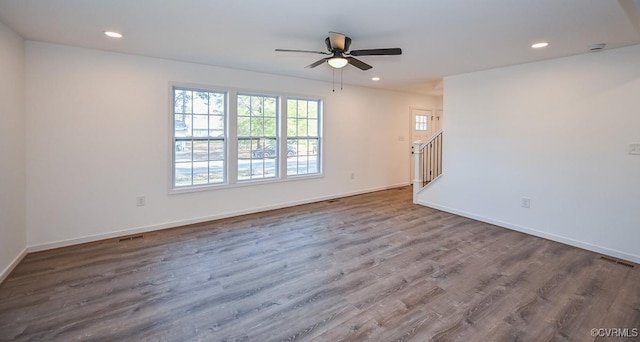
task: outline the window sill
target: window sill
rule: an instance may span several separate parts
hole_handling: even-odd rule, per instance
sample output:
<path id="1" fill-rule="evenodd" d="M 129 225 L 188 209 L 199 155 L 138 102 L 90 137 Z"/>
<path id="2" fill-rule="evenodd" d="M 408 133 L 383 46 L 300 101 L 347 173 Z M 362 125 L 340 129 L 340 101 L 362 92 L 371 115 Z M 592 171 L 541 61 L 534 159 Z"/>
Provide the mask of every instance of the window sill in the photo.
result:
<path id="1" fill-rule="evenodd" d="M 324 177 L 322 173 L 319 174 L 286 176 L 286 178 L 278 178 L 259 180 L 251 180 L 239 181 L 236 183 L 222 183 L 213 185 L 209 184 L 197 186 L 193 186 L 181 188 L 171 188 L 168 195 L 174 195 L 206 191 L 219 190 L 262 185 L 268 184 L 283 183 L 294 181 L 306 180 L 323 178 Z"/>

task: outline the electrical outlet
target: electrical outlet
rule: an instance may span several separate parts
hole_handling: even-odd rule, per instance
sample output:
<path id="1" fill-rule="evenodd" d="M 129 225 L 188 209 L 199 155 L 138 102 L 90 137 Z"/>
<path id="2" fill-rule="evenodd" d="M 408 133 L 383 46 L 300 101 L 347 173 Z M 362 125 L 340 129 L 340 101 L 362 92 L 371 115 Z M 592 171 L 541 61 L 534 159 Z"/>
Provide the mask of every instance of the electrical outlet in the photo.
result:
<path id="1" fill-rule="evenodd" d="M 640 155 L 640 144 L 629 144 L 629 152 L 627 152 L 631 155 Z"/>
<path id="2" fill-rule="evenodd" d="M 522 198 L 521 203 L 521 207 L 524 208 L 530 208 L 531 200 L 528 198 Z"/>
<path id="3" fill-rule="evenodd" d="M 145 206 L 146 202 L 146 197 L 144 196 L 137 196 L 136 199 L 136 205 L 139 206 Z"/>
<path id="4" fill-rule="evenodd" d="M 355 179 L 355 173 L 352 172 L 350 175 L 350 179 L 353 180 Z"/>

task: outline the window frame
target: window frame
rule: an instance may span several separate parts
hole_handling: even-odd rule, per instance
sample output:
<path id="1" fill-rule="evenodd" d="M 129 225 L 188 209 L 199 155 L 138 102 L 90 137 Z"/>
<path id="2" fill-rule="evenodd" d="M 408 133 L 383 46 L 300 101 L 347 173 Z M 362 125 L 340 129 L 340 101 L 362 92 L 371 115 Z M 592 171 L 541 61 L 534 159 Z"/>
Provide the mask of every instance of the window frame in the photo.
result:
<path id="1" fill-rule="evenodd" d="M 317 138 L 317 149 L 316 153 L 317 159 L 317 172 L 311 173 L 299 173 L 288 175 L 288 166 L 285 162 L 285 167 L 282 169 L 285 177 L 289 178 L 310 177 L 317 175 L 322 175 L 323 171 L 323 121 L 323 100 L 318 98 L 303 97 L 295 96 L 289 96 L 283 102 L 282 107 L 286 107 L 285 113 L 283 115 L 284 120 L 283 147 L 281 152 L 285 153 L 285 156 L 288 151 L 288 139 L 313 139 Z M 297 135 L 293 138 L 288 136 L 288 122 L 289 120 L 288 105 L 289 100 L 313 102 L 317 102 L 317 123 L 317 136 L 309 136 L 308 131 L 308 125 L 307 128 L 307 135 L 303 136 Z M 297 163 L 299 163 L 299 153 L 296 157 Z M 302 118 L 296 116 L 296 122 Z M 309 121 L 309 117 L 307 117 L 307 122 Z"/>
<path id="2" fill-rule="evenodd" d="M 269 177 L 240 179 L 238 174 L 240 169 L 239 164 L 240 159 L 239 150 L 236 154 L 236 175 L 235 180 L 237 183 L 254 182 L 260 182 L 264 180 L 271 180 L 280 178 L 281 174 L 280 169 L 280 158 L 282 154 L 280 152 L 281 136 L 281 132 L 280 128 L 282 119 L 281 106 L 282 96 L 256 92 L 241 92 L 239 91 L 235 93 L 236 104 L 235 109 L 235 119 L 236 123 L 235 138 L 236 147 L 239 149 L 241 139 L 237 127 L 238 120 L 240 116 L 237 110 L 238 108 L 238 103 L 237 101 L 240 96 L 259 97 L 264 98 L 273 98 L 275 101 L 275 134 L 272 138 L 265 135 L 259 136 L 241 136 L 245 139 L 254 140 L 260 140 L 275 139 L 275 147 L 278 151 L 274 158 L 274 175 Z M 251 161 L 250 166 L 250 171 L 252 168 L 253 160 L 258 160 L 261 158 L 255 158 L 252 156 L 248 159 Z M 262 116 L 263 120 L 266 118 L 263 111 Z M 250 153 L 253 154 L 253 148 L 251 148 Z M 263 156 L 263 170 L 265 159 Z M 253 116 L 249 116 L 249 118 L 253 118 Z"/>
<path id="3" fill-rule="evenodd" d="M 324 98 L 319 96 L 311 96 L 303 94 L 293 94 L 284 92 L 268 91 L 249 89 L 242 89 L 224 86 L 216 86 L 169 81 L 168 103 L 169 111 L 168 137 L 169 155 L 169 171 L 168 194 L 178 194 L 259 185 L 318 178 L 323 178 L 324 154 Z M 179 187 L 175 185 L 175 157 L 174 96 L 174 88 L 196 91 L 204 91 L 225 94 L 225 128 L 224 145 L 225 151 L 224 158 L 224 181 L 219 183 L 202 184 Z M 276 158 L 276 177 L 241 180 L 238 179 L 238 95 L 264 96 L 276 98 L 276 134 L 278 154 Z M 318 173 L 287 175 L 287 158 L 279 158 L 287 154 L 287 120 L 288 116 L 286 105 L 289 99 L 312 101 L 318 101 Z"/>
<path id="4" fill-rule="evenodd" d="M 216 186 L 227 184 L 228 180 L 228 151 L 229 139 L 228 135 L 229 107 L 229 96 L 228 91 L 217 88 L 205 87 L 197 87 L 175 84 L 171 84 L 170 91 L 170 121 L 169 126 L 170 134 L 171 156 L 171 177 L 170 182 L 172 191 L 178 192 L 187 189 L 191 189 Z M 224 130 L 221 137 L 212 137 L 208 135 L 203 137 L 199 137 L 193 134 L 193 116 L 205 114 L 195 114 L 193 107 L 190 114 L 184 113 L 179 114 L 188 115 L 192 116 L 191 136 L 190 136 L 192 143 L 196 141 L 207 141 L 209 145 L 211 141 L 222 141 L 223 149 L 223 169 L 221 182 L 211 183 L 193 184 L 193 177 L 191 180 L 192 184 L 182 186 L 176 184 L 176 164 L 178 163 L 176 159 L 176 146 L 177 138 L 175 134 L 175 116 L 178 115 L 175 111 L 175 94 L 176 90 L 222 94 L 224 100 L 223 117 L 223 124 Z M 208 158 L 206 162 L 210 165 L 211 161 L 210 156 L 210 152 L 208 152 Z M 192 166 L 197 161 L 191 160 Z M 212 115 L 209 112 L 207 116 Z M 210 171 L 207 176 L 210 177 Z"/>

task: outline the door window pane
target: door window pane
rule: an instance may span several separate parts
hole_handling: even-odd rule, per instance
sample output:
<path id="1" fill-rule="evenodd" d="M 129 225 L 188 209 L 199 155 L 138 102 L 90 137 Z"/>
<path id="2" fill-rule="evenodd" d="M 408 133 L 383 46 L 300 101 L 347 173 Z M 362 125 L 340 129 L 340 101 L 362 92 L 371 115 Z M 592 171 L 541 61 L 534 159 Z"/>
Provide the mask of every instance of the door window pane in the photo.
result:
<path id="1" fill-rule="evenodd" d="M 428 116 L 424 115 L 415 115 L 415 130 L 418 131 L 424 131 L 428 130 Z"/>

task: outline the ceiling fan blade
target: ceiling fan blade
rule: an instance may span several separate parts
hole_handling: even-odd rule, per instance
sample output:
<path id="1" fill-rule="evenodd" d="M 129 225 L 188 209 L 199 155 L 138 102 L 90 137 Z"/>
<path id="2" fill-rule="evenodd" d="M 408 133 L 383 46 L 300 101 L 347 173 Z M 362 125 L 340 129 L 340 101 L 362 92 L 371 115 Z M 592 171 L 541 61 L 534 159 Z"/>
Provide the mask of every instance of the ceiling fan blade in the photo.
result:
<path id="1" fill-rule="evenodd" d="M 330 53 L 326 52 L 317 51 L 303 50 L 282 49 L 275 49 L 276 52 L 287 52 L 306 53 L 312 53 L 317 54 L 330 55 Z"/>
<path id="2" fill-rule="evenodd" d="M 360 56 L 381 55 L 401 55 L 403 51 L 399 48 L 384 48 L 382 49 L 376 49 L 354 50 L 348 53 L 351 55 L 354 56 Z"/>
<path id="3" fill-rule="evenodd" d="M 343 51 L 345 50 L 345 38 L 346 38 L 344 34 L 330 31 L 329 33 L 329 37 L 331 45 L 332 48 L 337 49 Z"/>
<path id="4" fill-rule="evenodd" d="M 372 66 L 365 63 L 355 58 L 351 57 L 347 57 L 348 63 L 362 70 L 368 70 L 372 68 Z"/>
<path id="5" fill-rule="evenodd" d="M 327 58 L 323 58 L 305 67 L 306 68 L 314 68 L 324 63 L 329 59 Z"/>

